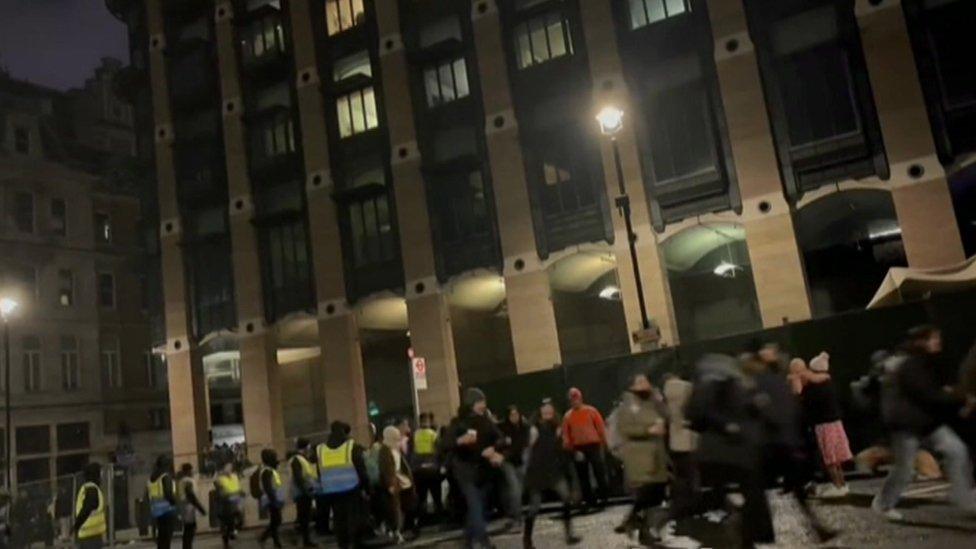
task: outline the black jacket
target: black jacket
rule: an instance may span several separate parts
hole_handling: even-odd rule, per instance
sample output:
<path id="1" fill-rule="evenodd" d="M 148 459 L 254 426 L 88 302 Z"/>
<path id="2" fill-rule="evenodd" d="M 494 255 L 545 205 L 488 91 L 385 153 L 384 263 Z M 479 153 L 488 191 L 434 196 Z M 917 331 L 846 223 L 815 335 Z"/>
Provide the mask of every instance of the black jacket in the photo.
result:
<path id="1" fill-rule="evenodd" d="M 893 373 L 886 377 L 885 382 L 888 386 L 883 398 L 884 420 L 892 431 L 907 431 L 923 437 L 953 418 L 963 403 L 955 396 L 945 391 L 940 384 L 933 357 L 927 355 L 914 353 L 907 356 Z"/>
<path id="2" fill-rule="evenodd" d="M 498 426 L 503 436 L 503 442 L 502 451 L 507 461 L 518 467 L 522 465 L 524 452 L 528 446 L 530 429 L 529 425 L 523 421 L 518 424 L 514 424 L 506 420 Z"/>
<path id="3" fill-rule="evenodd" d="M 686 417 L 691 423 L 691 428 L 700 434 L 697 457 L 699 462 L 728 465 L 737 467 L 752 468 L 757 466 L 759 457 L 759 424 L 751 410 L 750 397 L 739 379 L 730 377 L 723 379 L 700 379 L 695 383 L 693 391 L 686 408 Z M 729 431 L 729 425 L 735 425 L 735 431 Z"/>
<path id="4" fill-rule="evenodd" d="M 822 383 L 808 384 L 803 388 L 802 396 L 804 421 L 807 425 L 812 426 L 834 422 L 841 419 L 841 411 L 835 388 L 832 379 Z"/>
<path id="5" fill-rule="evenodd" d="M 458 418 L 452 422 L 447 443 L 450 445 L 455 461 L 462 463 L 475 464 L 487 464 L 487 462 L 481 455 L 486 448 L 498 445 L 501 440 L 501 433 L 492 420 L 487 415 L 477 415 L 470 411 L 464 416 Z M 462 446 L 457 444 L 457 440 L 471 429 L 477 432 L 477 440 L 474 444 Z"/>
<path id="6" fill-rule="evenodd" d="M 562 445 L 560 424 L 556 421 L 550 422 L 540 422 L 533 427 L 537 434 L 536 440 L 530 447 L 525 479 L 526 488 L 530 490 L 544 490 L 549 489 L 556 485 L 560 480 L 565 478 L 566 454 Z"/>

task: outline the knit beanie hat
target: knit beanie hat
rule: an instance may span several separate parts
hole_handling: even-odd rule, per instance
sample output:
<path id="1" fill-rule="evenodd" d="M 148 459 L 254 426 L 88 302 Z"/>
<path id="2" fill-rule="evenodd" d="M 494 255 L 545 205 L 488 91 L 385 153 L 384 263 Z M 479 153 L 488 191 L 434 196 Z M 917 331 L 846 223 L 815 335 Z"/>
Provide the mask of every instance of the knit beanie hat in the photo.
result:
<path id="1" fill-rule="evenodd" d="M 467 407 L 471 407 L 478 402 L 486 401 L 486 397 L 483 391 L 475 387 L 471 387 L 466 390 L 464 397 L 464 403 Z"/>
<path id="2" fill-rule="evenodd" d="M 809 364 L 810 369 L 815 372 L 827 372 L 829 369 L 829 354 L 824 351 L 812 359 Z"/>

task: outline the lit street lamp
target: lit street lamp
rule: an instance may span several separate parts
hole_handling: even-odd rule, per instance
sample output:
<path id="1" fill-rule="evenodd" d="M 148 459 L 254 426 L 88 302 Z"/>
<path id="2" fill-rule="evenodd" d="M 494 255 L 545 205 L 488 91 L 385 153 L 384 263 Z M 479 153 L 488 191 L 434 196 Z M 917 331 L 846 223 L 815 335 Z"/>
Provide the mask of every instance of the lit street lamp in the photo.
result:
<path id="1" fill-rule="evenodd" d="M 627 195 L 617 139 L 619 133 L 623 126 L 624 111 L 616 106 L 607 105 L 597 114 L 596 118 L 600 126 L 601 133 L 609 137 L 611 141 L 619 191 L 619 195 L 615 200 L 615 204 L 624 217 L 631 259 L 636 285 L 637 297 L 640 309 L 642 328 L 640 337 L 635 333 L 635 340 L 642 341 L 648 339 L 650 324 L 645 303 L 642 280 L 639 267 L 636 246 L 637 236 L 634 231 L 632 223 L 629 196 Z"/>
<path id="2" fill-rule="evenodd" d="M 4 365 L 5 419 L 4 459 L 6 472 L 5 487 L 9 491 L 12 484 L 11 445 L 11 372 L 9 325 L 8 321 L 11 315 L 19 305 L 17 301 L 9 297 L 2 297 L 0 301 L 0 314 L 4 327 Z"/>

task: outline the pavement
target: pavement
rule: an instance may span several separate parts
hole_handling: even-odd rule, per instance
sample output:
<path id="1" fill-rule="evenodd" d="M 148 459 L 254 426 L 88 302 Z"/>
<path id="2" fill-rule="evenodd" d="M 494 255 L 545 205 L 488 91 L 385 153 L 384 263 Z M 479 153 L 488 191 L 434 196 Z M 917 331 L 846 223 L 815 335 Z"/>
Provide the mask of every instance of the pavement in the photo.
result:
<path id="1" fill-rule="evenodd" d="M 841 533 L 827 544 L 817 544 L 795 502 L 787 496 L 771 493 L 771 500 L 777 537 L 776 545 L 762 546 L 787 549 L 809 547 L 839 548 L 954 549 L 976 546 L 976 516 L 969 516 L 945 503 L 948 485 L 941 481 L 916 482 L 909 488 L 898 508 L 906 516 L 902 522 L 888 522 L 870 509 L 871 499 L 880 487 L 882 479 L 865 479 L 851 482 L 851 494 L 846 498 L 828 501 L 812 500 L 814 508 L 828 526 Z M 712 522 L 719 517 L 690 519 L 676 526 L 674 542 L 655 546 L 661 548 L 706 547 L 720 549 L 736 548 L 738 515 L 734 513 L 720 522 Z M 576 517 L 574 523 L 577 534 L 584 538 L 579 548 L 622 549 L 640 546 L 635 541 L 614 533 L 612 528 L 620 523 L 627 510 L 627 505 L 617 505 L 598 513 Z M 535 545 L 540 549 L 563 548 L 562 527 L 556 515 L 541 516 L 536 526 Z M 460 532 L 425 534 L 419 539 L 399 547 L 461 549 Z M 509 533 L 492 536 L 492 540 L 498 549 L 521 549 L 521 534 Z M 258 548 L 257 531 L 248 530 L 242 533 L 234 547 L 243 549 Z M 220 540 L 211 534 L 199 537 L 195 546 L 200 549 L 216 549 L 220 547 Z M 125 546 L 138 549 L 155 547 L 151 544 L 136 543 Z M 335 547 L 334 543 L 328 542 L 319 546 Z M 282 532 L 290 532 L 290 526 L 284 526 Z"/>

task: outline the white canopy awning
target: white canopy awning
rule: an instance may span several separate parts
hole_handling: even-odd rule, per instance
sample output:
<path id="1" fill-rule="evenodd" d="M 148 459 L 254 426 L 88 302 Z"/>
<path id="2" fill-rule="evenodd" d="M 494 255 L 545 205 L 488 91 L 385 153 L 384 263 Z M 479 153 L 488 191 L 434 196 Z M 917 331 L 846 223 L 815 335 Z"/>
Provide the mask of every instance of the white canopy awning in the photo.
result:
<path id="1" fill-rule="evenodd" d="M 901 303 L 907 300 L 920 299 L 935 293 L 946 293 L 976 287 L 976 255 L 962 263 L 951 266 L 931 269 L 921 269 L 896 267 L 890 269 L 875 295 L 866 308 L 871 309 Z"/>

